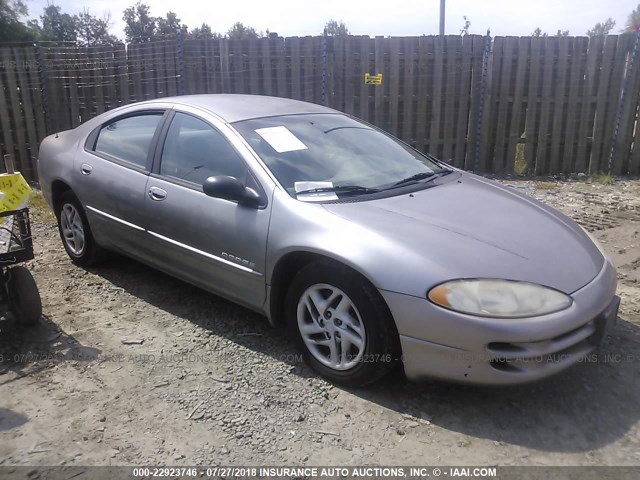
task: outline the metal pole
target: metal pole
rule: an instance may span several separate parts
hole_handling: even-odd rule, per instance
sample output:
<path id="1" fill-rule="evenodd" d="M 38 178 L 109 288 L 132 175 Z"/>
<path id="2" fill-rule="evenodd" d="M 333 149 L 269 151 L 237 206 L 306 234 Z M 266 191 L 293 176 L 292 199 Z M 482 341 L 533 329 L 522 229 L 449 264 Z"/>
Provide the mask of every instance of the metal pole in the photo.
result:
<path id="1" fill-rule="evenodd" d="M 489 57 L 491 53 L 491 37 L 489 29 L 485 38 L 485 48 L 483 54 L 482 68 L 481 75 L 480 94 L 477 120 L 476 127 L 474 172 L 478 172 L 481 154 L 482 142 L 481 136 L 482 132 L 482 126 L 484 114 L 486 89 Z"/>
<path id="2" fill-rule="evenodd" d="M 439 30 L 439 34 L 440 36 L 444 36 L 445 30 L 445 1 L 447 0 L 440 0 L 440 17 Z"/>
<path id="3" fill-rule="evenodd" d="M 46 66 L 42 57 L 41 45 L 37 40 L 34 44 L 36 61 L 37 62 L 38 76 L 41 97 L 45 123 L 45 131 L 47 135 L 51 132 L 51 122 L 49 108 L 49 101 L 47 87 L 47 83 Z"/>
<path id="4" fill-rule="evenodd" d="M 182 30 L 179 30 L 177 34 L 176 43 L 177 69 L 177 87 L 178 95 L 185 95 L 184 67 L 184 52 L 183 35 Z"/>

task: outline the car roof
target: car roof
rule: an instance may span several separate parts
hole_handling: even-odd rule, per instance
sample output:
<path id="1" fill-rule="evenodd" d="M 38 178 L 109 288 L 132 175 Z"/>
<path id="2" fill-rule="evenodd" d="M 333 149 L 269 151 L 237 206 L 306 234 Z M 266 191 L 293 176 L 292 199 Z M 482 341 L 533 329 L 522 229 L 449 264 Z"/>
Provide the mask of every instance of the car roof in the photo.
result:
<path id="1" fill-rule="evenodd" d="M 257 118 L 285 115 L 323 113 L 340 113 L 335 110 L 316 104 L 285 98 L 257 95 L 227 94 L 199 94 L 160 98 L 153 100 L 142 102 L 136 105 L 151 105 L 155 103 L 171 103 L 201 108 L 209 111 L 228 123 Z"/>

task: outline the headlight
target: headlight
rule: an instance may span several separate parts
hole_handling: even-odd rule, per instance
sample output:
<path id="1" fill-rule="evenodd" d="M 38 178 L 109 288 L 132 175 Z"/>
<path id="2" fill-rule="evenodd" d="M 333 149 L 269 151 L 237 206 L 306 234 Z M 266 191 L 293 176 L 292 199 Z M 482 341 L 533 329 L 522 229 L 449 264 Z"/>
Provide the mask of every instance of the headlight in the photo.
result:
<path id="1" fill-rule="evenodd" d="M 509 318 L 528 317 L 542 315 L 558 311 L 569 307 L 573 301 L 569 296 L 559 291 L 539 285 L 525 282 L 495 279 L 461 279 L 447 282 L 435 287 L 428 292 L 428 298 L 437 305 L 462 313 L 487 317 Z"/>

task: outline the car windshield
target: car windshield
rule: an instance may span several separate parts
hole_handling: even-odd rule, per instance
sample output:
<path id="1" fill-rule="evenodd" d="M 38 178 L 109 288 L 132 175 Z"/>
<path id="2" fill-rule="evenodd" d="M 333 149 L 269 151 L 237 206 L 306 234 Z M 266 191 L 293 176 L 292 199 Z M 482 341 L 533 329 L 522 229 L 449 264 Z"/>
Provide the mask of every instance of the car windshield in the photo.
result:
<path id="1" fill-rule="evenodd" d="M 336 195 L 349 194 L 365 194 L 423 180 L 443 170 L 441 166 L 389 136 L 343 114 L 305 114 L 301 115 L 289 115 L 255 119 L 238 122 L 233 125 L 254 149 L 274 175 L 290 194 L 315 191 L 335 191 Z"/>

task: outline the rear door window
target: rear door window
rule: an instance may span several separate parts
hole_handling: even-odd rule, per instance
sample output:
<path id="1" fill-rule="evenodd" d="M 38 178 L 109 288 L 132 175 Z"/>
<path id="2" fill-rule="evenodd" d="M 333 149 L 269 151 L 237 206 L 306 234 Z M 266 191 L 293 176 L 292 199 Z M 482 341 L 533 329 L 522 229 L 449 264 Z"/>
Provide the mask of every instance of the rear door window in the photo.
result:
<path id="1" fill-rule="evenodd" d="M 163 116 L 162 112 L 144 114 L 125 117 L 109 123 L 101 128 L 96 141 L 94 151 L 130 165 L 142 168 L 146 167 L 150 147 L 156 130 Z"/>

